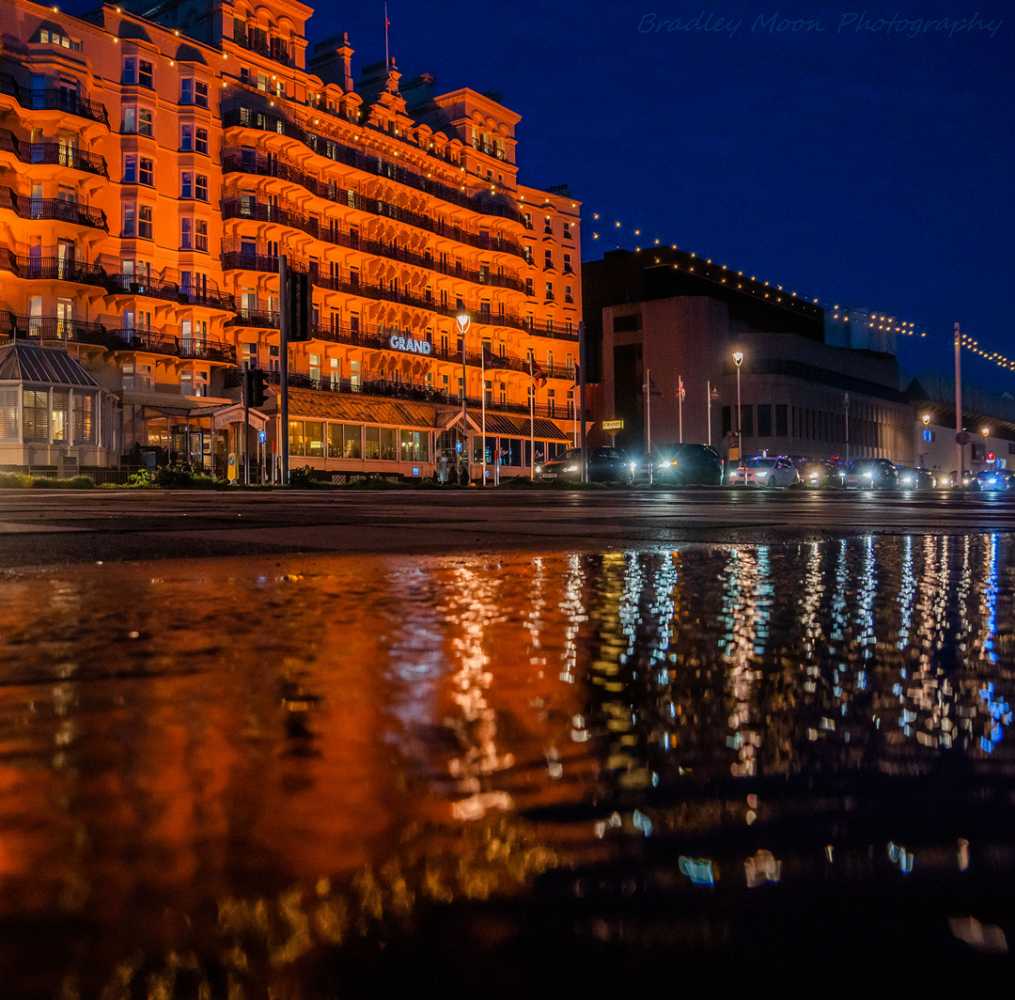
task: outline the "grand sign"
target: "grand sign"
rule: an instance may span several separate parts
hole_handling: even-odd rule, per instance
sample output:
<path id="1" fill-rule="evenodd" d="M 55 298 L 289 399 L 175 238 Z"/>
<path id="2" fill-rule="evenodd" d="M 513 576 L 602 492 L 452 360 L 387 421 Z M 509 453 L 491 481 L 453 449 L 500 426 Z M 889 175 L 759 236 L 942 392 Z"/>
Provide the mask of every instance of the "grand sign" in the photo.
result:
<path id="1" fill-rule="evenodd" d="M 428 356 L 433 353 L 433 346 L 428 340 L 421 340 L 403 336 L 398 334 L 392 334 L 389 338 L 389 345 L 392 349 L 413 354 Z"/>

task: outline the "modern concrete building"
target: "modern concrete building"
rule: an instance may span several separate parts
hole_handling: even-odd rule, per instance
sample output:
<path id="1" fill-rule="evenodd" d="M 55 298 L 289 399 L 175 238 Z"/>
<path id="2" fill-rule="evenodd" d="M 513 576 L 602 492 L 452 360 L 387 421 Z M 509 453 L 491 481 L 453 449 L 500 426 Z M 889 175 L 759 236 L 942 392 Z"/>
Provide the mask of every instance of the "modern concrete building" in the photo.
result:
<path id="1" fill-rule="evenodd" d="M 826 313 L 819 304 L 677 249 L 649 249 L 638 252 L 616 251 L 584 265 L 585 312 L 590 355 L 599 362 L 591 376 L 599 383 L 593 395 L 595 421 L 624 420 L 624 429 L 616 434 L 617 443 L 640 451 L 644 446 L 646 409 L 654 444 L 678 440 L 678 379 L 684 384 L 683 423 L 684 441 L 709 442 L 725 454 L 736 442 L 738 405 L 735 353 L 741 353 L 740 392 L 744 452 L 818 456 L 887 457 L 907 464 L 913 457 L 913 410 L 902 389 L 892 341 L 880 332 L 860 346 L 835 346 L 856 334 L 826 333 Z M 646 407 L 646 370 L 651 393 Z"/>
<path id="2" fill-rule="evenodd" d="M 313 301 L 310 339 L 291 348 L 290 464 L 338 472 L 431 473 L 439 452 L 460 449 L 478 463 L 481 404 L 489 411 L 486 457 L 517 476 L 574 437 L 574 375 L 581 315 L 579 204 L 564 188 L 538 190 L 519 181 L 518 113 L 470 87 L 442 93 L 428 75 L 404 83 L 393 59 L 354 76 L 348 37 L 308 44 L 309 7 L 297 1 L 103 4 L 84 18 L 29 0 L 12 0 L 0 12 L 0 338 L 64 351 L 118 402 L 114 439 L 91 451 L 53 438 L 45 424 L 48 457 L 107 466 L 139 451 L 234 475 L 243 440 L 239 369 L 258 366 L 279 382 L 279 257 L 311 275 Z M 278 455 L 281 435 L 275 389 L 246 429 L 247 454 Z M 22 413 L 4 434 L 43 435 L 43 426 Z M 472 326 L 460 343 L 455 316 L 469 312 Z"/>

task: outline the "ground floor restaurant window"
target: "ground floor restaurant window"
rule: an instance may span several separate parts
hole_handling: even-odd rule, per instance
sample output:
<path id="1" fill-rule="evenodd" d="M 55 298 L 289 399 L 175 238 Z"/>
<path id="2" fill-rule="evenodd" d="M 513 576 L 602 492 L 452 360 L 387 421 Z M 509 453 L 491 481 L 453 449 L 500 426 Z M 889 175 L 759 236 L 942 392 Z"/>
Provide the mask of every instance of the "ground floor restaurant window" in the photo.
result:
<path id="1" fill-rule="evenodd" d="M 298 457 L 379 461 L 430 462 L 429 433 L 425 431 L 414 431 L 350 424 L 327 423 L 314 421 L 292 420 L 289 424 L 289 439 L 290 455 Z"/>
<path id="2" fill-rule="evenodd" d="M 14 388 L 0 388 L 0 441 L 19 441 L 19 421 L 18 417 L 19 391 L 15 386 Z"/>

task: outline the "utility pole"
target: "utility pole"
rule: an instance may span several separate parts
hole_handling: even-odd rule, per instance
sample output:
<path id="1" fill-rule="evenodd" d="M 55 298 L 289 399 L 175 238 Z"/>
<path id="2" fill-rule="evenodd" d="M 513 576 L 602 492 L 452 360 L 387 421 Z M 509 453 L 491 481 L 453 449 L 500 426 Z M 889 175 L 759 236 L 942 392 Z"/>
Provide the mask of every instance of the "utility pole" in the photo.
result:
<path id="1" fill-rule="evenodd" d="M 589 466 L 588 457 L 585 395 L 587 351 L 586 347 L 585 324 L 581 321 L 578 328 L 579 338 L 578 402 L 580 410 L 580 451 L 582 462 L 582 482 L 587 484 Z"/>
<path id="2" fill-rule="evenodd" d="M 280 254 L 279 261 L 280 294 L 279 298 L 280 318 L 280 412 L 279 446 L 281 457 L 280 479 L 283 486 L 289 486 L 289 419 L 288 350 L 290 317 L 289 313 L 288 262 L 285 254 Z"/>
<path id="3" fill-rule="evenodd" d="M 850 459 L 850 446 L 849 423 L 850 397 L 847 391 L 844 395 L 845 434 L 845 455 L 847 464 Z"/>
<path id="4" fill-rule="evenodd" d="M 682 376 L 678 374 L 677 379 L 678 420 L 678 439 L 680 444 L 684 443 L 683 428 L 682 411 L 685 394 L 685 390 Z"/>
<path id="5" fill-rule="evenodd" d="M 462 432 L 464 436 L 465 466 L 465 479 L 469 480 L 471 462 L 470 443 L 468 429 L 467 378 L 467 352 L 466 348 L 467 334 L 471 325 L 471 317 L 467 312 L 463 311 L 456 316 L 456 322 L 462 344 L 461 356 L 462 368 Z"/>
<path id="6" fill-rule="evenodd" d="M 712 444 L 712 423 L 711 412 L 712 390 L 710 379 L 706 384 L 707 414 L 707 443 L 710 448 Z"/>
<path id="7" fill-rule="evenodd" d="M 652 459 L 651 448 L 651 375 L 650 370 L 647 366 L 645 369 L 645 383 L 644 387 L 645 407 L 645 459 L 649 469 L 649 480 L 650 486 L 653 482 L 654 463 Z"/>
<path id="8" fill-rule="evenodd" d="M 961 340 L 962 336 L 959 322 L 954 323 L 954 366 L 955 400 L 956 444 L 957 452 L 956 487 L 961 486 L 962 481 L 964 448 L 961 442 L 961 437 L 963 430 L 961 375 Z"/>
<path id="9" fill-rule="evenodd" d="M 243 408 L 244 412 L 243 427 L 243 447 L 242 451 L 243 459 L 243 484 L 249 486 L 250 482 L 249 461 L 248 451 L 249 447 L 248 435 L 249 431 L 249 417 L 251 372 L 249 367 L 245 367 L 243 373 Z"/>

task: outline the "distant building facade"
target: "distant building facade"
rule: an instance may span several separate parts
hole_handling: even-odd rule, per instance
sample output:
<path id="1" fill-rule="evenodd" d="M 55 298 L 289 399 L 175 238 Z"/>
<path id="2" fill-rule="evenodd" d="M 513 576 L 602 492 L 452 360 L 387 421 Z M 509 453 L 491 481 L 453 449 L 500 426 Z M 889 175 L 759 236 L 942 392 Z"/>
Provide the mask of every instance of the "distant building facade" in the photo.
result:
<path id="1" fill-rule="evenodd" d="M 116 402 L 103 449 L 88 450 L 54 409 L 43 422 L 20 411 L 0 428 L 13 445 L 44 446 L 48 459 L 113 464 L 138 449 L 224 473 L 242 452 L 278 455 L 281 433 L 289 434 L 291 464 L 339 472 L 374 471 L 430 474 L 441 449 L 462 448 L 478 463 L 481 404 L 488 409 L 486 456 L 514 475 L 574 440 L 574 370 L 581 317 L 579 205 L 565 189 L 541 190 L 519 183 L 515 112 L 469 87 L 439 94 L 429 76 L 403 83 L 394 63 L 369 68 L 354 82 L 348 37 L 309 47 L 305 28 L 313 10 L 298 1 L 105 4 L 83 19 L 29 0 L 11 0 L 0 15 L 0 342 L 25 342 L 69 353 Z M 291 348 L 291 425 L 280 429 L 275 387 L 243 436 L 239 370 L 257 366 L 279 381 L 279 257 L 311 275 L 313 304 L 310 339 Z M 473 321 L 463 346 L 454 317 L 464 309 Z"/>
<path id="2" fill-rule="evenodd" d="M 596 358 L 594 414 L 597 425 L 607 420 L 624 420 L 624 430 L 616 434 L 616 442 L 640 451 L 645 445 L 646 369 L 650 383 L 649 418 L 653 443 L 668 443 L 678 440 L 678 378 L 684 382 L 683 427 L 684 441 L 710 442 L 725 455 L 737 435 L 737 382 L 734 352 L 744 354 L 740 373 L 743 446 L 745 454 L 763 452 L 821 457 L 887 457 L 906 464 L 913 460 L 913 409 L 901 386 L 896 356 L 886 351 L 834 345 L 826 335 L 826 316 L 821 306 L 678 250 L 648 250 L 639 252 L 615 251 L 584 266 L 583 282 L 590 353 Z"/>

